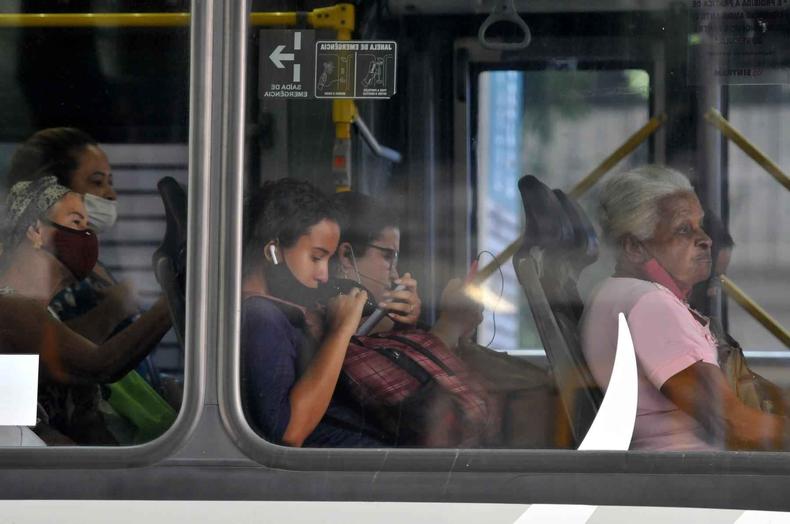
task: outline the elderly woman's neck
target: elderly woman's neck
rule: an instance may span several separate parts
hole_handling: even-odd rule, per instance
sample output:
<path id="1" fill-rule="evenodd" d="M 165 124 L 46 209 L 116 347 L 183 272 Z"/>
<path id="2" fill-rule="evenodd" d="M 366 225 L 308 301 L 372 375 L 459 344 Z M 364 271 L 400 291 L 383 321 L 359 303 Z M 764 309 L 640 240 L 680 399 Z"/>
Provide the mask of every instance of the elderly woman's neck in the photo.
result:
<path id="1" fill-rule="evenodd" d="M 0 278 L 0 287 L 8 287 L 13 289 L 16 294 L 33 299 L 45 306 L 49 304 L 55 295 L 65 288 L 71 279 L 65 275 L 63 270 L 52 256 L 42 250 L 36 250 L 23 245 L 18 248 L 11 256 L 9 263 Z"/>

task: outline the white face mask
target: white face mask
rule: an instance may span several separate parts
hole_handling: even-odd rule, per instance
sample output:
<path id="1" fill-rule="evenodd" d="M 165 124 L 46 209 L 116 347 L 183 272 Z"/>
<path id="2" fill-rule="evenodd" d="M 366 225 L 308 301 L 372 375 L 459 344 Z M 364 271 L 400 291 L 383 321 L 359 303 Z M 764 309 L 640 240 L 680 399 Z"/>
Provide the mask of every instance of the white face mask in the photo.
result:
<path id="1" fill-rule="evenodd" d="M 97 232 L 101 232 L 113 227 L 117 219 L 117 202 L 90 194 L 84 194 L 84 201 L 88 215 L 89 226 Z"/>

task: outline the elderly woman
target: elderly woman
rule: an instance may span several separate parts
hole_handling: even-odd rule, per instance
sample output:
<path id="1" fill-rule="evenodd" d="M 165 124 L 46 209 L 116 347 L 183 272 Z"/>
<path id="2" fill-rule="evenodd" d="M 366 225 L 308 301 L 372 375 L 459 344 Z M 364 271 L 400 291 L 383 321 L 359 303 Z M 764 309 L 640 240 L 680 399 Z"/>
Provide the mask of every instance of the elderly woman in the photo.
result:
<path id="1" fill-rule="evenodd" d="M 39 397 L 41 422 L 36 430 L 47 443 L 69 443 L 80 440 L 89 425 L 101 430 L 101 423 L 95 411 L 70 404 L 70 399 L 51 394 L 53 385 L 87 386 L 115 381 L 133 369 L 155 345 L 171 326 L 167 302 L 162 298 L 136 322 L 99 345 L 92 342 L 60 322 L 55 313 L 48 307 L 53 297 L 67 286 L 84 278 L 95 266 L 98 254 L 97 236 L 88 228 L 88 215 L 81 195 L 59 184 L 55 176 L 44 176 L 32 181 L 19 182 L 12 187 L 9 195 L 0 262 L 0 353 L 39 354 L 41 372 Z M 105 434 L 108 444 L 114 443 L 111 436 Z"/>
<path id="2" fill-rule="evenodd" d="M 703 229 L 703 211 L 690 183 L 684 175 L 665 167 L 646 166 L 616 176 L 607 183 L 600 196 L 600 220 L 605 236 L 617 251 L 615 274 L 599 285 L 586 308 L 582 320 L 583 351 L 596 381 L 605 388 L 608 383 L 616 351 L 618 313 L 625 312 L 636 351 L 638 375 L 638 407 L 631 449 L 688 451 L 723 449 L 725 440 L 737 447 L 772 449 L 782 447 L 787 437 L 786 420 L 746 407 L 733 393 L 718 365 L 716 342 L 709 329 L 708 319 L 689 307 L 686 299 L 694 285 L 707 279 L 711 270 L 711 240 Z"/>

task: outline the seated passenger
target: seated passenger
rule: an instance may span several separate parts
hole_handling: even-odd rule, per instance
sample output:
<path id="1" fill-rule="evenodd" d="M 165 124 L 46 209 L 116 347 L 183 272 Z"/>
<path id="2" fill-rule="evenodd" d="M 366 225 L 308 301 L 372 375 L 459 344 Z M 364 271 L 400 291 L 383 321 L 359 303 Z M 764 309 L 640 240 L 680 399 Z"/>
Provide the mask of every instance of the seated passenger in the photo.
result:
<path id="1" fill-rule="evenodd" d="M 48 174 L 56 176 L 59 184 L 84 196 L 89 225 L 95 232 L 100 233 L 113 227 L 117 217 L 117 195 L 113 187 L 113 176 L 106 154 L 90 136 L 78 129 L 61 127 L 38 131 L 17 148 L 11 160 L 8 175 L 8 186 L 12 186 L 18 182 L 34 180 Z M 134 294 L 129 283 L 119 283 L 112 275 L 104 264 L 99 261 L 86 278 L 65 289 L 54 298 L 51 307 L 70 328 L 96 343 L 100 343 L 121 325 L 128 325 L 131 317 L 139 313 Z"/>
<path id="2" fill-rule="evenodd" d="M 262 436 L 275 443 L 291 446 L 336 447 L 372 447 L 382 445 L 375 430 L 367 427 L 360 408 L 337 389 L 339 375 L 350 339 L 359 324 L 367 293 L 358 289 L 331 299 L 324 311 L 315 308 L 319 284 L 325 283 L 329 276 L 328 261 L 337 248 L 340 233 L 339 212 L 329 199 L 308 183 L 287 179 L 268 182 L 253 195 L 247 206 L 245 230 L 241 340 L 243 387 L 246 413 L 253 426 Z"/>
<path id="3" fill-rule="evenodd" d="M 600 194 L 600 221 L 606 238 L 617 251 L 615 274 L 601 283 L 592 296 L 582 316 L 582 343 L 585 356 L 596 381 L 606 389 L 616 353 L 618 313 L 625 313 L 636 351 L 638 375 L 638 407 L 631 449 L 688 451 L 722 449 L 726 438 L 738 447 L 772 449 L 784 447 L 787 439 L 786 419 L 762 413 L 741 403 L 728 384 L 718 364 L 716 342 L 709 328 L 708 319 L 689 307 L 686 298 L 694 285 L 707 279 L 711 270 L 711 241 L 702 228 L 703 210 L 686 176 L 666 167 L 646 166 L 612 177 Z"/>
<path id="4" fill-rule="evenodd" d="M 40 393 L 52 384 L 79 385 L 94 385 L 116 381 L 135 367 L 157 343 L 170 327 L 170 317 L 166 300 L 161 298 L 133 324 L 98 346 L 62 323 L 48 306 L 54 296 L 68 286 L 84 278 L 97 263 L 98 245 L 95 234 L 88 229 L 88 219 L 82 196 L 59 184 L 55 176 L 45 176 L 31 182 L 20 182 L 14 185 L 9 194 L 0 261 L 0 351 L 6 353 L 39 354 L 41 359 Z M 48 410 L 44 406 L 37 432 L 47 443 L 73 443 L 70 439 L 51 429 Z M 88 411 L 89 418 L 97 413 Z M 49 404 L 60 406 L 60 401 Z"/>
<path id="5" fill-rule="evenodd" d="M 77 386 L 51 385 L 41 392 L 39 400 L 50 415 L 50 422 L 80 445 L 135 444 L 153 439 L 165 431 L 175 419 L 177 413 L 163 402 L 156 391 L 148 386 L 134 370 L 129 375 L 101 390 L 96 386 Z M 106 155 L 93 138 L 78 129 L 61 127 L 39 130 L 15 150 L 8 172 L 8 185 L 33 180 L 49 174 L 56 176 L 58 183 L 83 196 L 90 228 L 100 236 L 114 226 L 117 216 L 117 195 L 113 186 L 113 175 Z M 70 285 L 53 298 L 50 307 L 68 327 L 97 344 L 130 324 L 140 311 L 131 282 L 118 282 L 106 266 L 99 260 L 86 278 Z M 150 360 L 146 358 L 138 368 L 152 384 L 162 386 Z M 168 384 L 172 405 L 180 403 L 180 384 Z M 103 404 L 102 423 L 98 416 L 99 404 Z M 135 403 L 125 402 L 130 395 L 135 397 Z M 97 418 L 90 423 L 85 417 Z M 110 427 L 109 434 L 103 427 Z"/>
<path id="6" fill-rule="evenodd" d="M 335 278 L 355 280 L 364 286 L 379 305 L 389 313 L 371 332 L 383 336 L 397 336 L 398 331 L 404 329 L 416 334 L 428 332 L 440 339 L 460 363 L 456 371 L 485 403 L 488 417 L 485 430 L 477 445 L 517 447 L 547 447 L 551 432 L 549 417 L 539 415 L 550 413 L 554 403 L 551 381 L 544 371 L 527 362 L 476 344 L 471 337 L 482 318 L 482 306 L 467 295 L 462 279 L 452 279 L 444 289 L 438 307 L 438 318 L 432 327 L 418 322 L 421 305 L 417 283 L 410 273 L 398 274 L 398 258 L 400 247 L 400 231 L 398 217 L 385 203 L 370 196 L 355 192 L 343 192 L 332 197 L 346 215 L 347 221 L 341 232 L 339 248 L 332 265 Z M 428 403 L 422 401 L 416 407 L 415 420 L 430 421 L 432 416 L 420 416 L 420 411 L 429 411 Z M 414 425 L 413 430 L 423 430 L 429 435 L 433 427 Z M 407 288 L 401 291 L 391 291 L 393 284 L 402 284 Z M 407 406 L 401 413 L 412 413 Z"/>
<path id="7" fill-rule="evenodd" d="M 417 281 L 408 272 L 401 276 L 398 272 L 398 259 L 400 247 L 400 230 L 397 217 L 392 210 L 372 197 L 357 192 L 344 192 L 333 196 L 334 200 L 348 218 L 348 224 L 342 230 L 334 271 L 334 277 L 356 280 L 368 290 L 377 304 L 387 310 L 389 314 L 373 329 L 372 334 L 417 325 L 421 310 Z M 459 279 L 452 279 L 443 291 L 438 320 L 434 326 L 420 326 L 434 333 L 450 348 L 457 348 L 459 340 L 470 335 L 482 320 L 482 307 L 463 292 L 463 282 Z M 404 285 L 405 289 L 397 291 L 392 290 L 395 285 Z"/>

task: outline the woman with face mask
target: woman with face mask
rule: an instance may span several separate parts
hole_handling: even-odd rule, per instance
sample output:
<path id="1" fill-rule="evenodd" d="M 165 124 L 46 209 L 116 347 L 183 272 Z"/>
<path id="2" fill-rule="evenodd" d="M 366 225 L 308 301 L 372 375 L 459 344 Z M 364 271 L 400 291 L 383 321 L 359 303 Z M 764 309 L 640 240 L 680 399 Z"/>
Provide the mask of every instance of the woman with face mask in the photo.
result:
<path id="1" fill-rule="evenodd" d="M 708 279 L 712 268 L 711 240 L 703 228 L 703 211 L 688 179 L 676 171 L 661 166 L 645 166 L 613 177 L 604 187 L 600 195 L 600 219 L 605 237 L 616 252 L 615 274 L 601 283 L 586 307 L 581 321 L 583 351 L 595 379 L 603 389 L 607 386 L 616 352 L 618 313 L 626 314 L 637 358 L 638 384 L 637 413 L 631 448 L 658 451 L 722 450 L 726 443 L 737 449 L 748 448 L 775 449 L 785 447 L 788 441 L 787 419 L 763 413 L 742 403 L 729 385 L 718 364 L 716 340 L 711 332 L 708 319 L 688 305 L 688 298 L 693 286 Z"/>
<path id="2" fill-rule="evenodd" d="M 329 300 L 325 307 L 316 306 L 321 299 L 320 288 L 329 278 L 329 260 L 337 248 L 340 233 L 339 214 L 329 199 L 308 183 L 287 179 L 268 182 L 253 195 L 246 207 L 241 343 L 244 398 L 248 418 L 259 433 L 272 442 L 289 446 L 338 447 L 369 447 L 381 445 L 376 431 L 367 426 L 360 410 L 344 394 L 337 381 L 350 339 L 359 324 L 367 293 L 356 288 Z"/>
<path id="3" fill-rule="evenodd" d="M 0 349 L 3 353 L 40 354 L 40 423 L 35 430 L 46 443 L 70 444 L 73 439 L 64 437 L 58 426 L 65 411 L 62 398 L 54 398 L 49 393 L 50 385 L 87 386 L 112 382 L 123 376 L 136 366 L 156 344 L 170 327 L 170 318 L 166 300 L 162 297 L 137 322 L 98 345 L 67 327 L 48 306 L 55 295 L 74 282 L 84 278 L 95 266 L 98 254 L 98 245 L 95 233 L 88 228 L 88 218 L 82 196 L 59 184 L 55 176 L 42 176 L 35 180 L 16 183 L 9 193 L 0 260 Z M 65 430 L 74 429 L 78 439 L 81 431 L 88 431 L 97 422 L 95 413 L 87 411 L 84 421 L 67 420 Z M 106 435 L 106 443 L 113 443 L 112 437 Z"/>
<path id="4" fill-rule="evenodd" d="M 377 306 L 385 310 L 388 314 L 372 329 L 371 334 L 418 326 L 422 305 L 419 295 L 417 282 L 409 272 L 399 275 L 398 266 L 401 234 L 397 214 L 383 203 L 370 196 L 351 191 L 334 195 L 333 200 L 348 218 L 348 225 L 343 228 L 337 253 L 333 258 L 334 277 L 356 281 L 369 291 Z M 423 325 L 419 326 L 439 336 L 448 347 L 454 348 L 463 337 L 469 335 L 482 320 L 482 307 L 464 294 L 463 283 L 460 279 L 452 279 L 445 288 L 440 301 L 437 321 L 432 327 Z"/>
<path id="5" fill-rule="evenodd" d="M 78 129 L 61 127 L 45 129 L 37 132 L 17 148 L 12 158 L 8 176 L 9 187 L 20 181 L 37 179 L 46 173 L 55 176 L 60 184 L 83 196 L 89 227 L 99 235 L 114 226 L 117 218 L 117 195 L 113 187 L 113 175 L 106 155 L 93 138 Z M 86 275 L 54 297 L 50 306 L 69 327 L 96 343 L 100 343 L 117 330 L 128 324 L 139 311 L 131 283 L 119 283 L 100 261 Z"/>

